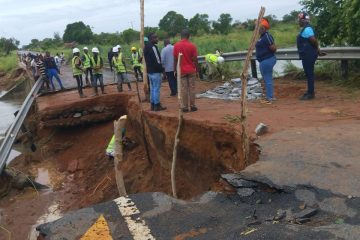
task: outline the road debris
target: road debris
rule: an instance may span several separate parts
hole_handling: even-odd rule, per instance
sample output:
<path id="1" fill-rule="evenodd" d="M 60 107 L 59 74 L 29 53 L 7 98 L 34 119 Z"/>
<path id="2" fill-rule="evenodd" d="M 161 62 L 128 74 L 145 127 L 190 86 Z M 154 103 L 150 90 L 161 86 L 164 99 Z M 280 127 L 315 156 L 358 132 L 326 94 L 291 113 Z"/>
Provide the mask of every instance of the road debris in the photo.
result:
<path id="1" fill-rule="evenodd" d="M 257 136 L 259 136 L 263 135 L 268 132 L 268 126 L 263 123 L 259 123 L 255 129 L 255 132 Z"/>

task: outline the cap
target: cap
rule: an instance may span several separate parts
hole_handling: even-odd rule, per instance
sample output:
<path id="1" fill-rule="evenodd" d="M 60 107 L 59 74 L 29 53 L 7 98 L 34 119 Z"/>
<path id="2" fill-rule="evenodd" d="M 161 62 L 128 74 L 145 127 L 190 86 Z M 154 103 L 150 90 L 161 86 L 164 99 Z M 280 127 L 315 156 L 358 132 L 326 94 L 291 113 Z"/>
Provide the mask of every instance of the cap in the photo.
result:
<path id="1" fill-rule="evenodd" d="M 310 17 L 308 13 L 306 12 L 300 12 L 298 16 L 299 19 L 302 20 L 310 20 Z"/>
<path id="2" fill-rule="evenodd" d="M 84 50 L 88 50 L 88 47 L 85 46 L 83 49 Z"/>
<path id="3" fill-rule="evenodd" d="M 97 47 L 93 47 L 95 48 L 92 48 L 92 52 L 95 53 L 99 53 L 99 49 Z"/>
<path id="4" fill-rule="evenodd" d="M 117 53 L 119 51 L 118 48 L 119 47 L 113 47 L 112 51 L 113 53 Z"/>
<path id="5" fill-rule="evenodd" d="M 75 48 L 72 50 L 73 54 L 78 53 L 81 51 L 77 48 Z"/>

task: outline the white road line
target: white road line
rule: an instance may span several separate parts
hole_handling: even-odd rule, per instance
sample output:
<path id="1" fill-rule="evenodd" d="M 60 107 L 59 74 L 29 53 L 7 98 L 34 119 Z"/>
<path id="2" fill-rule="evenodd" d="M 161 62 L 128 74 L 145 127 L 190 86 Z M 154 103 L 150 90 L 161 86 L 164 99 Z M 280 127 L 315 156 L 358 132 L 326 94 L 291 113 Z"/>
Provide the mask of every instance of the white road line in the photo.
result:
<path id="1" fill-rule="evenodd" d="M 124 218 L 127 224 L 128 228 L 134 239 L 135 240 L 155 240 L 154 236 L 151 234 L 151 230 L 149 228 L 146 224 L 145 220 L 138 218 L 136 220 L 132 219 L 132 216 L 140 213 L 139 209 L 137 208 L 135 204 L 130 198 L 126 197 L 121 197 L 114 200 L 114 201 L 117 205 L 121 214 Z"/>

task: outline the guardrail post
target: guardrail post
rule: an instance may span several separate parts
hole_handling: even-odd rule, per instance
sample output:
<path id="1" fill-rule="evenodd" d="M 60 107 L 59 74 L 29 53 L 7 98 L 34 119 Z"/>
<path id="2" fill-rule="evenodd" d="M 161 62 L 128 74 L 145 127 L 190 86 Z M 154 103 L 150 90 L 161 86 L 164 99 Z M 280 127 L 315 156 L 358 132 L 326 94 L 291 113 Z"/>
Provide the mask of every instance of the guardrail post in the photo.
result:
<path id="1" fill-rule="evenodd" d="M 341 75 L 343 80 L 347 80 L 348 78 L 348 72 L 349 74 L 348 67 L 348 60 L 341 60 Z"/>
<path id="2" fill-rule="evenodd" d="M 251 67 L 252 77 L 254 78 L 258 78 L 257 73 L 257 71 L 256 60 L 251 60 Z"/>

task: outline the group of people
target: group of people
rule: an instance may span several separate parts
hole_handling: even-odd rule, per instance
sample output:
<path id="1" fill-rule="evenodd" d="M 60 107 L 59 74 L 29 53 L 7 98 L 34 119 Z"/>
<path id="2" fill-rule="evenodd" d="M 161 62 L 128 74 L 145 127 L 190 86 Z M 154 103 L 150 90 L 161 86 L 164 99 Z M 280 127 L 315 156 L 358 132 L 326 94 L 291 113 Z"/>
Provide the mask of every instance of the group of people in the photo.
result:
<path id="1" fill-rule="evenodd" d="M 56 57 L 52 57 L 48 51 L 44 54 L 46 55 L 27 53 L 26 58 L 22 57 L 25 61 L 26 65 L 31 69 L 34 79 L 37 80 L 41 77 L 43 79 L 44 83 L 43 89 L 46 91 L 56 91 L 57 89 L 53 81 L 54 77 L 57 81 L 59 90 L 63 90 L 65 89 L 62 82 L 61 78 L 59 76 L 60 72 L 60 68 L 63 62 L 64 56 L 62 52 L 62 55 L 57 54 Z"/>
<path id="2" fill-rule="evenodd" d="M 165 73 L 165 75 L 168 80 L 171 92 L 170 96 L 176 96 L 177 92 L 176 67 L 178 63 L 178 58 L 179 54 L 182 54 L 181 62 L 179 63 L 181 71 L 182 112 L 197 111 L 197 108 L 195 104 L 195 82 L 198 70 L 197 69 L 198 64 L 197 59 L 198 54 L 197 51 L 197 47 L 189 41 L 190 35 L 189 31 L 186 29 L 181 32 L 181 40 L 173 46 L 170 43 L 168 39 L 164 41 L 164 47 L 161 53 L 158 48 L 158 38 L 155 33 L 151 33 L 147 36 L 149 41 L 144 48 L 144 56 L 148 73 L 148 76 L 150 84 L 150 93 L 151 111 L 161 111 L 167 108 L 160 103 L 160 93 L 162 78 L 162 74 Z"/>
<path id="3" fill-rule="evenodd" d="M 300 97 L 300 100 L 309 100 L 314 99 L 315 95 L 314 82 L 314 68 L 317 58 L 323 54 L 320 50 L 318 42 L 315 36 L 314 30 L 310 23 L 310 16 L 305 12 L 301 12 L 298 17 L 299 24 L 302 29 L 297 37 L 297 45 L 299 56 L 302 62 L 303 67 L 307 80 L 307 91 L 304 95 Z M 256 57 L 260 64 L 260 71 L 265 83 L 266 96 L 261 102 L 266 104 L 270 104 L 275 100 L 273 92 L 273 69 L 276 63 L 276 58 L 275 53 L 277 49 L 275 43 L 273 36 L 269 33 L 270 25 L 269 21 L 267 19 L 263 18 L 260 24 L 260 29 L 259 31 L 260 37 L 256 44 Z"/>
<path id="4" fill-rule="evenodd" d="M 79 48 L 75 48 L 72 50 L 73 56 L 71 61 L 71 65 L 73 73 L 73 76 L 77 82 L 77 86 L 78 92 L 81 98 L 86 97 L 83 92 L 83 86 L 84 88 L 83 79 L 83 74 L 85 74 L 85 78 L 86 86 L 92 86 L 93 90 L 93 96 L 98 96 L 98 81 L 99 83 L 102 94 L 106 94 L 105 92 L 103 78 L 103 69 L 104 63 L 99 50 L 97 47 L 92 48 L 92 55 L 90 55 L 88 47 L 84 47 L 82 57 Z"/>

